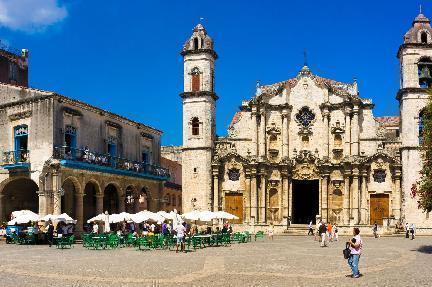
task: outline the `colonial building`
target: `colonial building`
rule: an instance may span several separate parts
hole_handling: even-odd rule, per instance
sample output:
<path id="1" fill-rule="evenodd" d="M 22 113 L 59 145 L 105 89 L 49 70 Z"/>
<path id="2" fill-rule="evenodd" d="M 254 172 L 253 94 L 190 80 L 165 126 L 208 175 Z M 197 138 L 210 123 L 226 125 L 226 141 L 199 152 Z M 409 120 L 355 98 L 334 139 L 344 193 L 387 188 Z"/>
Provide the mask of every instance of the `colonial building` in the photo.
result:
<path id="1" fill-rule="evenodd" d="M 432 221 L 417 206 L 416 199 L 411 196 L 411 188 L 418 178 L 421 165 L 419 146 L 421 139 L 421 111 L 428 99 L 424 89 L 432 84 L 430 72 L 432 68 L 432 31 L 429 19 L 421 14 L 416 17 L 397 54 L 401 64 L 401 88 L 397 96 L 400 106 L 400 117 L 374 117 L 372 100 L 365 97 L 359 92 L 356 81 L 345 83 L 317 76 L 306 65 L 292 78 L 273 84 L 257 86 L 255 95 L 241 103 L 240 110 L 234 115 L 226 137 L 218 137 L 215 133 L 215 113 L 217 97 L 214 86 L 216 53 L 213 42 L 202 25 L 196 26 L 191 37 L 187 40 L 181 53 L 184 59 L 184 91 L 181 95 L 183 106 L 183 136 L 182 157 L 183 179 L 183 212 L 194 209 L 213 210 L 224 210 L 236 214 L 244 225 L 265 225 L 271 223 L 284 229 L 290 224 L 305 224 L 311 220 L 322 219 L 344 225 L 367 225 L 376 223 L 393 226 L 398 219 L 416 223 L 418 227 L 432 227 Z"/>
<path id="2" fill-rule="evenodd" d="M 177 210 L 180 214 L 182 210 L 182 170 L 181 163 L 169 159 L 162 156 L 161 159 L 161 166 L 165 168 L 170 171 L 170 179 L 164 182 L 163 195 L 163 200 L 164 204 L 162 209 L 167 212 Z"/>
<path id="3" fill-rule="evenodd" d="M 0 219 L 5 221 L 13 210 L 29 209 L 42 215 L 50 213 L 58 214 L 65 212 L 78 220 L 77 231 L 81 231 L 86 220 L 106 210 L 112 213 L 125 211 L 136 212 L 143 209 L 158 210 L 162 208 L 164 182 L 169 179 L 169 173 L 167 169 L 160 167 L 160 153 L 161 131 L 83 102 L 50 92 L 18 85 L 27 82 L 24 71 L 13 83 L 0 61 L 0 112 L 0 148 L 3 156 L 1 164 L 0 185 Z M 20 55 L 5 51 L 0 51 L 0 55 L 7 54 L 10 65 L 26 61 L 26 54 Z"/>

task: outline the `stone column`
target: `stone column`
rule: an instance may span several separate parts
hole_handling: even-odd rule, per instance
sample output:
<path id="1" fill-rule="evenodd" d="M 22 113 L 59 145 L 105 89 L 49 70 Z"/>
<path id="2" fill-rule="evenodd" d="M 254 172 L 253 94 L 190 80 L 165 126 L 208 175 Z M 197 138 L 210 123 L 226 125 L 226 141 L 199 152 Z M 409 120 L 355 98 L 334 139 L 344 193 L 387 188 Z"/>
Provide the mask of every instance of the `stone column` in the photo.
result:
<path id="1" fill-rule="evenodd" d="M 216 165 L 212 167 L 213 177 L 213 211 L 219 211 L 220 204 L 219 187 L 219 167 L 220 166 Z"/>
<path id="2" fill-rule="evenodd" d="M 140 207 L 139 196 L 135 196 L 137 197 L 134 197 L 134 212 L 137 213 L 140 211 Z"/>
<path id="3" fill-rule="evenodd" d="M 52 173 L 52 183 L 53 189 L 54 203 L 53 214 L 56 215 L 60 215 L 61 213 L 61 197 L 59 187 L 59 176 L 57 171 Z"/>
<path id="4" fill-rule="evenodd" d="M 350 115 L 351 113 L 351 109 L 347 107 L 345 110 L 345 136 L 344 155 L 346 156 L 351 155 L 351 119 Z"/>
<path id="5" fill-rule="evenodd" d="M 265 129 L 266 125 L 266 114 L 264 109 L 262 109 L 260 113 L 260 120 L 259 139 L 259 157 L 261 158 L 265 158 L 266 154 L 266 133 Z"/>
<path id="6" fill-rule="evenodd" d="M 329 122 L 330 114 L 327 107 L 324 107 L 323 110 L 323 121 L 325 137 L 324 148 L 325 150 L 323 155 L 329 157 L 330 144 L 329 133 L 330 129 L 329 126 Z"/>
<path id="7" fill-rule="evenodd" d="M 119 213 L 124 212 L 125 212 L 125 196 L 126 195 L 122 194 L 118 196 L 119 203 L 118 205 Z"/>
<path id="8" fill-rule="evenodd" d="M 77 233 L 81 233 L 83 230 L 84 219 L 83 216 L 84 216 L 83 211 L 83 198 L 84 194 L 82 193 L 75 193 L 75 214 L 77 222 L 76 227 L 76 231 Z"/>
<path id="9" fill-rule="evenodd" d="M 351 139 L 352 137 L 351 154 L 354 155 L 359 155 L 359 121 L 358 119 L 359 109 L 357 105 L 355 105 L 352 112 L 352 126 L 351 128 L 352 132 Z"/>
<path id="10" fill-rule="evenodd" d="M 245 182 L 246 180 L 244 199 L 245 204 L 244 207 L 244 222 L 248 223 L 250 222 L 251 208 L 251 179 L 249 171 L 247 171 L 245 175 Z"/>
<path id="11" fill-rule="evenodd" d="M 47 215 L 46 210 L 46 197 L 44 192 L 43 191 L 39 191 L 38 194 L 38 199 L 39 203 L 38 210 L 39 215 L 43 216 Z"/>
<path id="12" fill-rule="evenodd" d="M 253 168 L 251 170 L 251 217 L 255 218 L 254 219 L 254 223 L 257 223 L 258 221 L 258 196 L 257 177 L 256 170 L 257 169 Z"/>
<path id="13" fill-rule="evenodd" d="M 4 201 L 4 194 L 0 193 L 0 221 L 6 221 L 10 219 L 8 218 L 6 218 L 4 207 L 5 205 L 3 201 Z"/>
<path id="14" fill-rule="evenodd" d="M 321 213 L 323 221 L 327 222 L 328 220 L 328 180 L 329 176 L 328 174 L 324 174 L 322 180 L 321 190 L 322 200 L 322 206 Z"/>
<path id="15" fill-rule="evenodd" d="M 252 106 L 252 110 L 251 114 L 252 120 L 252 147 L 251 154 L 254 156 L 258 156 L 258 119 L 257 106 L 253 105 L 255 106 Z"/>
<path id="16" fill-rule="evenodd" d="M 401 170 L 397 168 L 395 171 L 394 180 L 394 184 L 395 186 L 393 198 L 392 203 L 393 201 L 392 208 L 392 212 L 396 220 L 400 220 L 401 218 Z"/>
<path id="17" fill-rule="evenodd" d="M 292 212 L 293 208 L 292 203 L 292 179 L 288 179 L 288 216 L 292 222 Z"/>
<path id="18" fill-rule="evenodd" d="M 288 110 L 284 109 L 282 112 L 282 158 L 288 157 L 289 155 L 289 139 L 288 120 Z"/>
<path id="19" fill-rule="evenodd" d="M 318 214 L 321 219 L 323 218 L 322 211 L 322 178 L 319 178 L 318 180 L 319 186 L 318 190 L 319 196 L 318 195 L 319 203 Z"/>
<path id="20" fill-rule="evenodd" d="M 103 209 L 103 199 L 104 195 L 102 194 L 97 194 L 95 195 L 96 199 L 96 211 L 97 215 L 98 215 L 104 212 Z"/>
<path id="21" fill-rule="evenodd" d="M 362 172 L 361 194 L 361 206 L 360 204 L 361 210 L 361 216 L 360 223 L 363 224 L 368 224 L 367 219 L 367 213 L 368 209 L 367 200 L 367 172 Z"/>
<path id="22" fill-rule="evenodd" d="M 352 197 L 352 212 L 353 224 L 357 225 L 358 223 L 359 225 L 359 177 L 358 170 L 354 171 L 352 177 L 353 179 L 351 188 L 352 192 L 351 191 Z"/>
<path id="23" fill-rule="evenodd" d="M 288 182 L 289 180 L 287 176 L 288 175 L 282 175 L 282 207 L 281 205 L 282 211 L 282 217 L 285 221 L 283 224 L 287 225 L 287 221 L 289 216 L 289 202 L 288 200 L 289 186 Z"/>
<path id="24" fill-rule="evenodd" d="M 261 223 L 265 223 L 266 221 L 266 191 L 266 180 L 265 171 L 263 170 L 261 170 L 260 175 L 260 184 L 259 203 L 259 222 Z"/>
<path id="25" fill-rule="evenodd" d="M 350 216 L 350 181 L 349 174 L 345 173 L 345 177 L 344 175 L 345 181 L 344 185 L 343 204 L 343 222 L 346 226 L 347 225 L 349 224 Z"/>

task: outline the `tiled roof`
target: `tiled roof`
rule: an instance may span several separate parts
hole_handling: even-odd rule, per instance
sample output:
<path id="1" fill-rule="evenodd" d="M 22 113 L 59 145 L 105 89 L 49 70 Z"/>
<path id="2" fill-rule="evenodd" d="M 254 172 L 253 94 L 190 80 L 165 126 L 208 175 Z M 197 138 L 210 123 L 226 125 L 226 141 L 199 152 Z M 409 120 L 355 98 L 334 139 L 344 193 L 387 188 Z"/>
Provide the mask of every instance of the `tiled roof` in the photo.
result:
<path id="1" fill-rule="evenodd" d="M 233 117 L 230 124 L 229 123 L 229 127 L 231 127 L 237 123 L 241 118 L 241 112 L 236 112 Z"/>
<path id="2" fill-rule="evenodd" d="M 386 127 L 390 127 L 399 126 L 400 122 L 400 117 L 398 116 L 384 116 L 380 117 L 375 117 L 375 120 L 381 125 Z"/>

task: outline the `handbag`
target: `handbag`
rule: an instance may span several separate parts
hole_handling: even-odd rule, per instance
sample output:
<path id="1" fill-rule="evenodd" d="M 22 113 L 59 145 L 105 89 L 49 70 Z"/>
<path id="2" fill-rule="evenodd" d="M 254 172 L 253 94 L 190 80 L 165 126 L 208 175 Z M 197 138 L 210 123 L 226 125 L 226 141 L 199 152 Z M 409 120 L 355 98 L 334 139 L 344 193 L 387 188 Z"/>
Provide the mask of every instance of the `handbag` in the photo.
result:
<path id="1" fill-rule="evenodd" d="M 347 241 L 346 246 L 346 247 L 343 251 L 344 259 L 349 259 L 349 258 L 351 255 L 351 250 L 349 248 L 350 245 Z"/>

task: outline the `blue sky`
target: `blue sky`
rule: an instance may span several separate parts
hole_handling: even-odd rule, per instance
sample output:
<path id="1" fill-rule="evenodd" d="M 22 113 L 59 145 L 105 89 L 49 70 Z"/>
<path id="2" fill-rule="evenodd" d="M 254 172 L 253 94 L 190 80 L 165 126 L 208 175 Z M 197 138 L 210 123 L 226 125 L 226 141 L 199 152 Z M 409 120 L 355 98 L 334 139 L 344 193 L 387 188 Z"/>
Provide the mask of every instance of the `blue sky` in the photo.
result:
<path id="1" fill-rule="evenodd" d="M 399 87 L 399 66 L 396 52 L 419 9 L 419 4 L 426 4 L 428 1 L 260 1 L 156 1 L 72 0 L 68 1 L 48 0 L 0 0 L 0 39 L 17 48 L 28 48 L 30 52 L 30 85 L 78 99 L 155 127 L 164 131 L 163 144 L 182 144 L 182 108 L 179 94 L 183 89 L 182 59 L 179 53 L 185 40 L 191 35 L 193 28 L 203 16 L 203 24 L 215 42 L 215 48 L 219 56 L 216 65 L 216 91 L 220 97 L 217 106 L 217 134 L 225 135 L 228 124 L 243 99 L 251 98 L 257 81 L 268 84 L 294 77 L 303 65 L 303 50 L 307 50 L 309 68 L 317 75 L 345 82 L 357 77 L 361 96 L 372 99 L 376 105 L 374 112 L 376 116 L 398 114 L 398 104 L 395 95 Z M 423 7 L 424 14 L 432 18 L 432 7 L 430 3 Z"/>

